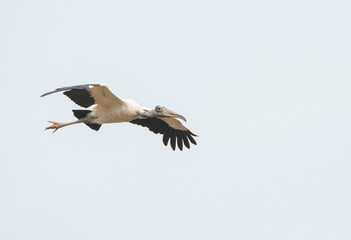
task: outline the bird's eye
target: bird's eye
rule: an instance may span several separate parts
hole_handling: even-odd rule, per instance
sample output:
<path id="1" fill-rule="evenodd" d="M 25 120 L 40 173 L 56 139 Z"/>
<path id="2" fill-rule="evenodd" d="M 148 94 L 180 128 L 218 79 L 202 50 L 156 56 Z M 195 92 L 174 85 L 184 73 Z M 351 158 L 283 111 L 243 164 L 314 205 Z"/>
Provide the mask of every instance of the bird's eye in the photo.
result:
<path id="1" fill-rule="evenodd" d="M 157 112 L 160 112 L 161 110 L 161 106 L 157 105 L 155 108 L 156 113 Z"/>

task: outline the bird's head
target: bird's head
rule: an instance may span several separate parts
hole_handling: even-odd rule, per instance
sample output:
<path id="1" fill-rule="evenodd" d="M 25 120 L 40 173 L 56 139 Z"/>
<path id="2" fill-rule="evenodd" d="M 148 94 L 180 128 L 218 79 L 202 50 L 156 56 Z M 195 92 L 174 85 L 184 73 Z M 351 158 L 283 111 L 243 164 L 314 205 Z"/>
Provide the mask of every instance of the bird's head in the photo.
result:
<path id="1" fill-rule="evenodd" d="M 155 117 L 162 118 L 178 118 L 184 120 L 186 123 L 186 119 L 182 115 L 178 114 L 171 110 L 159 105 L 157 105 L 153 111 L 155 116 Z"/>

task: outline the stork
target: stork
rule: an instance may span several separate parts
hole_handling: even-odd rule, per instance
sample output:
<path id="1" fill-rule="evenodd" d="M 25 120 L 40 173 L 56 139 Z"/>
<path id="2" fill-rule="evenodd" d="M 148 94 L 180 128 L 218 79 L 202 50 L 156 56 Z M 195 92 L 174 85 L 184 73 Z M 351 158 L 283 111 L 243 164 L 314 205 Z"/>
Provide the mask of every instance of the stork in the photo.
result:
<path id="1" fill-rule="evenodd" d="M 74 124 L 83 123 L 92 129 L 98 131 L 103 123 L 115 123 L 128 122 L 145 127 L 156 134 L 162 134 L 164 144 L 166 147 L 170 139 L 170 145 L 174 151 L 176 148 L 176 142 L 181 152 L 183 149 L 183 144 L 190 149 L 190 142 L 195 145 L 197 144 L 193 137 L 198 137 L 184 126 L 176 118 L 186 121 L 185 117 L 170 110 L 162 106 L 158 105 L 153 109 L 144 108 L 133 100 L 127 99 L 120 99 L 111 92 L 105 84 L 86 84 L 67 87 L 58 88 L 53 91 L 40 95 L 43 97 L 58 92 L 62 92 L 78 105 L 85 108 L 96 105 L 92 110 L 72 110 L 74 115 L 78 120 L 66 123 L 48 121 L 53 124 L 44 130 L 53 129 L 53 134 L 60 128 Z"/>

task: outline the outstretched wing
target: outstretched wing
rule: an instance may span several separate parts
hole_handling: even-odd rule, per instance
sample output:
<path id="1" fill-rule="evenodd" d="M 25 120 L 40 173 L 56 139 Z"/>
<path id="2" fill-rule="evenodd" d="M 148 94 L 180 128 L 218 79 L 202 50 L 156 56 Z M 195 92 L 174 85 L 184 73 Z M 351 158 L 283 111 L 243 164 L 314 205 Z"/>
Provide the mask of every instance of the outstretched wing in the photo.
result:
<path id="1" fill-rule="evenodd" d="M 171 118 L 149 118 L 145 119 L 136 119 L 129 122 L 136 124 L 149 128 L 149 130 L 157 134 L 159 133 L 163 135 L 163 142 L 166 147 L 170 139 L 170 145 L 174 151 L 177 143 L 179 149 L 182 151 L 183 147 L 183 143 L 187 148 L 190 148 L 190 142 L 195 145 L 197 144 L 193 136 L 197 136 L 181 124 L 177 119 Z"/>
<path id="2" fill-rule="evenodd" d="M 103 84 L 86 84 L 84 85 L 79 85 L 67 87 L 58 88 L 53 91 L 41 95 L 41 97 L 54 93 L 63 91 L 63 94 L 67 96 L 78 105 L 86 108 L 96 104 L 100 105 L 104 107 L 108 107 L 112 105 L 121 104 L 124 102 L 116 96 Z"/>

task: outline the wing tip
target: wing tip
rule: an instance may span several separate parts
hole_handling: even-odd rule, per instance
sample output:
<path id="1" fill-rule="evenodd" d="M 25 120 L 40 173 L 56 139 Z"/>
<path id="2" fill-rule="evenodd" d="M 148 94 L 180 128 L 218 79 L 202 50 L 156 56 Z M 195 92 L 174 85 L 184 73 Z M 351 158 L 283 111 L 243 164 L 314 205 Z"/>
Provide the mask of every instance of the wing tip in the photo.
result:
<path id="1" fill-rule="evenodd" d="M 189 130 L 188 130 L 191 135 L 196 137 L 200 137 L 199 136 L 193 133 Z"/>
<path id="2" fill-rule="evenodd" d="M 43 97 L 51 94 L 57 92 L 55 89 L 54 91 L 52 91 L 45 93 L 39 96 L 42 97 Z"/>
<path id="3" fill-rule="evenodd" d="M 43 97 L 51 94 L 54 93 L 62 91 L 67 91 L 75 89 L 84 89 L 91 88 L 99 86 L 107 86 L 103 83 L 98 83 L 100 84 L 94 83 L 92 84 L 85 84 L 77 85 L 66 87 L 57 88 L 54 90 L 43 94 L 39 97 Z"/>

